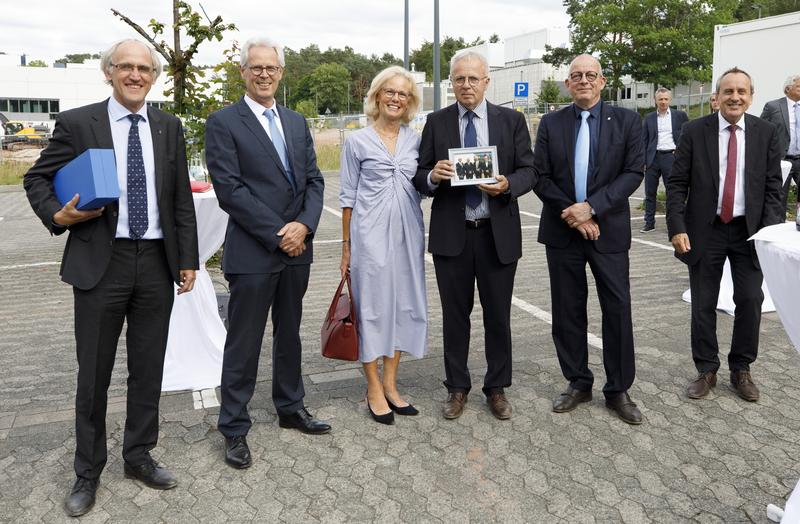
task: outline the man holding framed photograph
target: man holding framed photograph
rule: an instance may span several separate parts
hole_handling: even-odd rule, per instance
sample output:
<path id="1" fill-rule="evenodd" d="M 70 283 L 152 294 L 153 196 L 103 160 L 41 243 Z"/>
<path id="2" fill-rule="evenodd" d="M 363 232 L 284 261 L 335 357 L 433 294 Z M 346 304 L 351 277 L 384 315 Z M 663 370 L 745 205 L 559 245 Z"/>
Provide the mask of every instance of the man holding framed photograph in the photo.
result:
<path id="1" fill-rule="evenodd" d="M 483 387 L 492 414 L 499 419 L 510 419 L 512 409 L 503 390 L 511 385 L 511 342 L 510 313 L 512 292 L 517 263 L 522 254 L 520 221 L 517 199 L 531 188 L 534 177 L 531 142 L 524 116 L 520 113 L 488 103 L 483 96 L 489 81 L 487 60 L 475 51 L 464 50 L 451 59 L 450 75 L 457 103 L 429 115 L 422 134 L 415 185 L 421 193 L 433 196 L 430 224 L 429 249 L 433 256 L 443 315 L 444 358 L 448 396 L 443 413 L 446 419 L 456 419 L 462 414 L 471 386 L 470 375 L 467 365 L 470 335 L 470 320 L 476 279 L 483 312 L 487 366 Z M 449 149 L 496 146 L 498 173 L 496 183 L 462 186 L 453 185 L 456 174 Z"/>

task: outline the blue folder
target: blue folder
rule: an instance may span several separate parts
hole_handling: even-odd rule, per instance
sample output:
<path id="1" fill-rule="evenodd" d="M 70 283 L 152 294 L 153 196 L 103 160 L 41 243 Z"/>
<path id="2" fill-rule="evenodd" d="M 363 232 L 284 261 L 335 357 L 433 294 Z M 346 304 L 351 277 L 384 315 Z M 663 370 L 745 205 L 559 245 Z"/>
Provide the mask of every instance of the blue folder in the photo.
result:
<path id="1" fill-rule="evenodd" d="M 102 207 L 119 199 L 119 186 L 114 153 L 114 149 L 88 149 L 59 170 L 54 177 L 54 185 L 55 193 L 62 205 L 71 200 L 77 192 L 80 196 L 77 209 L 82 210 L 96 209 Z"/>

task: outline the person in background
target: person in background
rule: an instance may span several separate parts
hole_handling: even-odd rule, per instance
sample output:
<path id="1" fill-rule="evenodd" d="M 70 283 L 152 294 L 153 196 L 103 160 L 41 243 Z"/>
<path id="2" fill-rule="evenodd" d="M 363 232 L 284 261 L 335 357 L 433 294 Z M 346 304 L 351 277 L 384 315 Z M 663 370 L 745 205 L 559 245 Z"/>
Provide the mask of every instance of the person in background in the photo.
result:
<path id="1" fill-rule="evenodd" d="M 795 187 L 800 186 L 800 74 L 788 76 L 783 87 L 785 96 L 778 99 L 767 102 L 762 110 L 761 117 L 775 125 L 778 129 L 782 147 L 783 159 L 793 164 L 789 174 L 783 186 L 782 201 L 783 210 L 786 210 L 788 196 L 792 180 L 795 182 Z M 788 210 L 792 213 L 796 210 Z"/>

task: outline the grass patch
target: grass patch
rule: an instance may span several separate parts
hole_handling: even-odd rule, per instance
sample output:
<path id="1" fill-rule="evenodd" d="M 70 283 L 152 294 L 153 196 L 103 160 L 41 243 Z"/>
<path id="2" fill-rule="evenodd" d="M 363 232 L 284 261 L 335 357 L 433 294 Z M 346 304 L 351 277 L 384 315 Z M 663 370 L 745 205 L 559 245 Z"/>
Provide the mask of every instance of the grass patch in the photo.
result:
<path id="1" fill-rule="evenodd" d="M 32 163 L 15 161 L 4 161 L 0 160 L 0 185 L 12 185 L 21 184 L 23 176 L 30 168 L 33 164 Z"/>
<path id="2" fill-rule="evenodd" d="M 340 167 L 341 146 L 327 144 L 329 145 L 320 145 L 315 147 L 318 167 L 322 171 L 339 171 Z"/>

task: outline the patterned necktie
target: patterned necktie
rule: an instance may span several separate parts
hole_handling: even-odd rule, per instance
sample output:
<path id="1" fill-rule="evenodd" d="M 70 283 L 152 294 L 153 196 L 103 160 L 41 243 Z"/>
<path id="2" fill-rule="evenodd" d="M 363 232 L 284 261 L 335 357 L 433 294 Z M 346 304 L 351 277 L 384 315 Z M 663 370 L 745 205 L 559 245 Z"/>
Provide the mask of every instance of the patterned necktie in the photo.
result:
<path id="1" fill-rule="evenodd" d="M 789 151 L 788 154 L 793 155 L 800 155 L 800 102 L 796 102 L 793 107 L 794 111 L 795 120 L 794 147 L 793 151 Z"/>
<path id="2" fill-rule="evenodd" d="M 732 220 L 734 203 L 736 178 L 737 154 L 737 141 L 736 132 L 738 126 L 732 125 L 728 127 L 730 135 L 728 145 L 726 173 L 725 178 L 720 216 L 721 221 L 727 224 Z"/>
<path id="3" fill-rule="evenodd" d="M 586 193 L 590 151 L 590 132 L 588 123 L 588 119 L 590 115 L 589 111 L 584 110 L 580 113 L 582 119 L 577 138 L 574 161 L 575 167 L 575 185 L 576 203 L 583 203 L 586 199 Z"/>
<path id="4" fill-rule="evenodd" d="M 477 134 L 473 119 L 476 114 L 472 111 L 468 111 L 464 114 L 467 118 L 467 124 L 465 128 L 463 142 L 465 147 L 477 147 Z M 466 187 L 465 203 L 472 209 L 475 209 L 480 205 L 482 198 L 481 192 L 475 185 Z"/>
<path id="5" fill-rule="evenodd" d="M 131 114 L 127 116 L 131 122 L 128 139 L 127 160 L 127 199 L 129 234 L 131 239 L 141 239 L 148 229 L 147 200 L 147 189 L 144 163 L 138 125 L 142 117 L 137 114 Z"/>
<path id="6" fill-rule="evenodd" d="M 272 109 L 266 109 L 263 114 L 264 114 L 268 120 L 270 133 L 272 142 L 279 156 L 285 171 L 286 177 L 293 189 L 296 189 L 292 170 L 290 162 L 288 160 L 288 155 L 285 143 L 275 120 L 275 115 Z"/>

